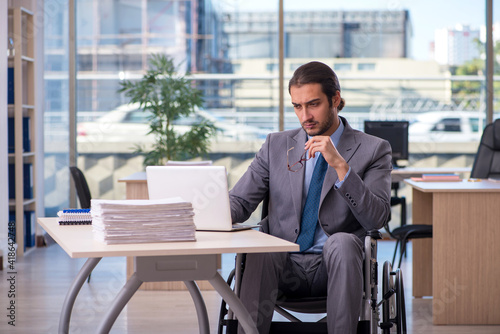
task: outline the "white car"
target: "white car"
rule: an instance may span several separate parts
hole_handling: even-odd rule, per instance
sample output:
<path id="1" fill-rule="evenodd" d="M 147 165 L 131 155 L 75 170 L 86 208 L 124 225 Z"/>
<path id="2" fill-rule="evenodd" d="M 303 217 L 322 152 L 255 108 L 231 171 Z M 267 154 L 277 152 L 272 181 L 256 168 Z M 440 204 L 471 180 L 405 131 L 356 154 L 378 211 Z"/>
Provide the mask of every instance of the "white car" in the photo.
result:
<path id="1" fill-rule="evenodd" d="M 148 135 L 150 128 L 148 122 L 148 113 L 140 110 L 138 104 L 127 104 L 119 107 L 111 111 L 104 114 L 94 121 L 79 123 L 77 127 L 77 142 L 82 143 L 88 142 L 93 143 L 109 142 L 116 143 L 137 143 L 135 144 L 152 143 L 154 140 L 153 135 Z M 231 122 L 216 116 L 205 110 L 200 109 L 188 117 L 182 117 L 174 121 L 174 129 L 179 133 L 186 133 L 191 127 L 191 125 L 196 124 L 204 120 L 212 121 L 219 130 L 215 140 L 220 141 L 252 141 L 265 139 L 268 131 L 255 127 Z"/>
<path id="2" fill-rule="evenodd" d="M 415 120 L 409 125 L 409 142 L 479 142 L 486 122 L 484 113 L 479 112 L 453 111 L 432 111 L 419 114 Z"/>

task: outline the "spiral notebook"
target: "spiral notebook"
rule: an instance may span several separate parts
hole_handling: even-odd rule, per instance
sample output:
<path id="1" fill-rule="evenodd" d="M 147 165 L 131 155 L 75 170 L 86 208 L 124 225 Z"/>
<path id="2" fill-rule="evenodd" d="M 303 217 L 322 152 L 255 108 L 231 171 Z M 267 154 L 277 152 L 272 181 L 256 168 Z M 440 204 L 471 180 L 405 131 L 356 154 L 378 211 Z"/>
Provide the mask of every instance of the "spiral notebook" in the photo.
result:
<path id="1" fill-rule="evenodd" d="M 90 209 L 66 209 L 58 212 L 58 221 L 59 225 L 91 225 L 92 221 Z"/>

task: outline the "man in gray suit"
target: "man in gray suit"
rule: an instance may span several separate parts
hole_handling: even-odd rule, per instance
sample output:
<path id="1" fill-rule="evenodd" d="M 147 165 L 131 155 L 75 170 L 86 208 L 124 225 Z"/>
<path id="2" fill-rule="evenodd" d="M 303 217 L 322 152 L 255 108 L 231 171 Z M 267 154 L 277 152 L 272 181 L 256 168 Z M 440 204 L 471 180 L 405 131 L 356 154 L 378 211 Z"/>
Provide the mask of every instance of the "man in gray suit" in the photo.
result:
<path id="1" fill-rule="evenodd" d="M 268 215 L 262 222 L 264 230 L 275 236 L 300 244 L 301 250 L 296 253 L 278 253 L 248 254 L 241 289 L 241 299 L 261 333 L 269 332 L 275 301 L 282 294 L 293 297 L 312 296 L 327 296 L 327 320 L 328 332 L 342 334 L 355 333 L 361 308 L 363 276 L 362 272 L 363 246 L 362 238 L 368 230 L 381 228 L 390 215 L 391 150 L 388 142 L 353 129 L 344 117 L 337 116 L 345 103 L 340 94 L 340 87 L 337 76 L 329 66 L 319 62 L 310 62 L 298 68 L 289 83 L 289 91 L 294 110 L 303 128 L 270 134 L 246 172 L 230 192 L 232 222 L 244 222 L 265 197 L 269 198 Z"/>

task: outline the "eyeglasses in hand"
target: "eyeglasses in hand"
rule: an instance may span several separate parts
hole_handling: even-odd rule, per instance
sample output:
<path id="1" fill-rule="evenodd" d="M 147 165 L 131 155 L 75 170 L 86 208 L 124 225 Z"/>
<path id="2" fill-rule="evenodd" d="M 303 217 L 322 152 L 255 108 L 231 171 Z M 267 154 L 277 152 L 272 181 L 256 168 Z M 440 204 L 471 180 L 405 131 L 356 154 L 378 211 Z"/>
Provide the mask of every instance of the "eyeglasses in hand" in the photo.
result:
<path id="1" fill-rule="evenodd" d="M 307 150 L 305 150 L 303 154 L 301 156 L 300 160 L 295 163 L 291 165 L 290 166 L 289 159 L 289 152 L 295 148 L 293 147 L 291 147 L 291 148 L 287 150 L 287 166 L 288 170 L 292 172 L 296 172 L 300 170 L 304 165 L 303 163 L 311 159 L 311 157 L 307 158 Z"/>

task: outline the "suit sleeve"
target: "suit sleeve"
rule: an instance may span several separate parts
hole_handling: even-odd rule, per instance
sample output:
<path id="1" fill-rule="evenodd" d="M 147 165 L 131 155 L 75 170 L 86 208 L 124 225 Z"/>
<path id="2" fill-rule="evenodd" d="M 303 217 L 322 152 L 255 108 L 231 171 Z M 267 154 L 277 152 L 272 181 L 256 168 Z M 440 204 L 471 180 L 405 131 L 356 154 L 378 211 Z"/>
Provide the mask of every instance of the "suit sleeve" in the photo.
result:
<path id="1" fill-rule="evenodd" d="M 269 134 L 266 139 L 266 140 L 247 170 L 231 190 L 229 194 L 231 211 L 231 215 L 233 223 L 245 222 L 255 210 L 259 204 L 265 197 L 268 191 L 269 185 L 269 147 L 271 139 L 271 134 Z"/>
<path id="2" fill-rule="evenodd" d="M 373 151 L 373 154 L 360 164 L 349 164 L 353 169 L 347 178 L 345 178 L 342 186 L 336 190 L 341 193 L 342 197 L 349 207 L 355 218 L 365 230 L 380 229 L 388 220 L 390 216 L 390 201 L 392 160 L 390 144 L 386 141 L 380 140 Z"/>

